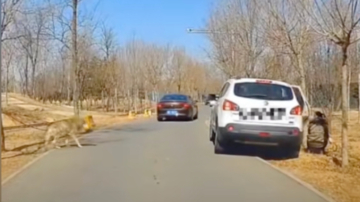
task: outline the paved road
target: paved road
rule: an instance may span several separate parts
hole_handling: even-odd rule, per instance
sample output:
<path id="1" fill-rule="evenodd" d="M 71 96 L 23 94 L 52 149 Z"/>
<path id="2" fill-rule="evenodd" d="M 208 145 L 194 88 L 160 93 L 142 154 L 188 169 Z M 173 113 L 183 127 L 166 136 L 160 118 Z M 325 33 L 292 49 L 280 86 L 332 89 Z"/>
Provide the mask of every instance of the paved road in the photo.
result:
<path id="1" fill-rule="evenodd" d="M 169 122 L 159 123 L 154 120 L 134 124 L 121 128 L 108 129 L 91 134 L 81 142 L 91 144 L 82 149 L 70 148 L 55 151 L 45 157 L 6 184 L 3 188 L 3 202 L 124 202 L 217 202 L 223 200 L 229 202 L 270 202 L 275 201 L 298 202 L 325 202 L 322 198 L 281 174 L 253 157 L 218 155 L 214 154 L 212 145 L 208 140 L 208 131 L 204 123 L 208 113 L 207 109 L 202 109 L 199 120 L 192 122 Z"/>

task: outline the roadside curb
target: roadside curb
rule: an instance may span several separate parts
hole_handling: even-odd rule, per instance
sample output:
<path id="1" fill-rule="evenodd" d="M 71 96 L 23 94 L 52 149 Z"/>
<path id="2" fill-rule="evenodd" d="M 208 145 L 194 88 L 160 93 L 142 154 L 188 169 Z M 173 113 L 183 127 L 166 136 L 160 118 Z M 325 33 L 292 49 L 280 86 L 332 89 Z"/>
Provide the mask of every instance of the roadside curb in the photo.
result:
<path id="1" fill-rule="evenodd" d="M 303 181 L 294 175 L 289 172 L 286 171 L 275 166 L 263 159 L 259 157 L 256 157 L 256 159 L 272 168 L 273 169 L 279 172 L 284 175 L 285 175 L 298 183 L 310 190 L 316 194 L 320 197 L 329 202 L 338 202 L 336 201 L 330 197 L 321 192 L 308 183 L 304 181 Z"/>
<path id="2" fill-rule="evenodd" d="M 255 157 L 257 160 L 263 163 L 280 173 L 284 175 L 298 183 L 316 194 L 323 199 L 328 202 L 338 202 L 336 201 L 330 197 L 321 192 L 308 183 L 303 181 L 294 175 L 289 172 L 288 172 L 273 165 L 267 161 L 259 157 Z M 206 126 L 209 126 L 209 120 L 206 120 L 205 123 Z"/>

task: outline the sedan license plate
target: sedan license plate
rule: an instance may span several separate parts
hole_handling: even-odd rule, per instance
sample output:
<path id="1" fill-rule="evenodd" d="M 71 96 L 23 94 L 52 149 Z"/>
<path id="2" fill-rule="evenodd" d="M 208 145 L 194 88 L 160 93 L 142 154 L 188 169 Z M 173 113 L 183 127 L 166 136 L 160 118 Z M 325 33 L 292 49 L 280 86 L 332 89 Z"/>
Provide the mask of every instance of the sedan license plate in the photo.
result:
<path id="1" fill-rule="evenodd" d="M 178 113 L 176 112 L 178 111 L 171 110 L 167 111 L 168 116 L 169 115 L 173 115 L 177 116 Z"/>

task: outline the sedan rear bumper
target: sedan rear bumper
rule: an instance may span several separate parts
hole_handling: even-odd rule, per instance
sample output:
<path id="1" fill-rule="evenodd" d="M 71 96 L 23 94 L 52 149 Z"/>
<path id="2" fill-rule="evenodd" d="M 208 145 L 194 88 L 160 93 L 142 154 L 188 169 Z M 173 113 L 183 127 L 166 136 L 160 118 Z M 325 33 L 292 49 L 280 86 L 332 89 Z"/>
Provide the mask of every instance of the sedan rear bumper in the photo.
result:
<path id="1" fill-rule="evenodd" d="M 183 118 L 190 118 L 192 116 L 191 111 L 192 110 L 184 109 L 178 109 L 180 110 L 174 109 L 160 109 L 162 110 L 157 110 L 157 117 L 160 118 L 172 119 Z M 169 114 L 168 111 L 176 111 L 176 114 Z"/>

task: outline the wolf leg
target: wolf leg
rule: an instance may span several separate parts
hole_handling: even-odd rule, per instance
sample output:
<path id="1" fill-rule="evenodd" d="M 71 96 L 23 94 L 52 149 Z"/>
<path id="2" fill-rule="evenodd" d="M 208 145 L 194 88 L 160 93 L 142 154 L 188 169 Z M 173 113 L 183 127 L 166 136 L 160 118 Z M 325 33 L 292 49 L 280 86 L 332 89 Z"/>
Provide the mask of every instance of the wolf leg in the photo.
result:
<path id="1" fill-rule="evenodd" d="M 82 148 L 82 146 L 79 141 L 77 137 L 72 133 L 71 133 L 68 135 L 72 137 L 70 138 L 74 138 L 73 139 L 76 143 L 79 148 Z"/>
<path id="2" fill-rule="evenodd" d="M 52 138 L 52 137 L 49 133 L 49 131 L 47 131 L 45 135 L 45 141 L 44 145 L 45 143 L 45 148 L 48 149 L 50 142 L 50 141 Z"/>
<path id="3" fill-rule="evenodd" d="M 56 149 L 60 149 L 61 147 L 57 145 L 57 139 L 54 135 L 54 138 L 52 142 L 52 143 Z"/>
<path id="4" fill-rule="evenodd" d="M 69 139 L 67 138 L 66 137 L 65 142 L 66 147 L 69 147 Z"/>

